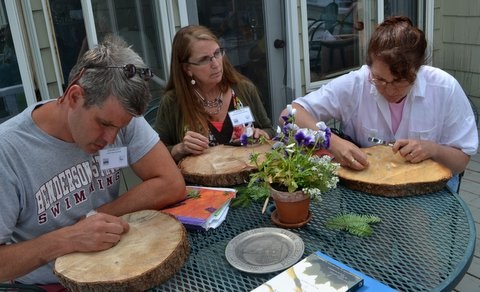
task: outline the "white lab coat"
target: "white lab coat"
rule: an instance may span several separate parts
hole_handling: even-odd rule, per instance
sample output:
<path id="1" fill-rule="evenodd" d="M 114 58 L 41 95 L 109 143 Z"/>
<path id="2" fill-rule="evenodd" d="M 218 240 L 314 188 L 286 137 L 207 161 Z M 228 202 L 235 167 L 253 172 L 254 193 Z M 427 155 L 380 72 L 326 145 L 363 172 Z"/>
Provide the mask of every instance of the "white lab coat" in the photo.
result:
<path id="1" fill-rule="evenodd" d="M 476 154 L 478 146 L 478 134 L 474 115 L 469 101 L 459 83 L 448 73 L 440 69 L 429 66 L 422 66 L 417 73 L 417 78 L 406 98 L 402 118 L 396 133 L 392 132 L 389 104 L 369 81 L 369 67 L 364 65 L 360 69 L 339 77 L 303 97 L 297 98 L 294 102 L 301 105 L 319 121 L 329 121 L 333 119 L 341 122 L 342 131 L 349 136 L 362 147 L 373 146 L 367 139 L 371 136 L 390 141 L 398 139 L 410 139 L 429 140 L 440 144 L 458 148 L 468 155 Z"/>

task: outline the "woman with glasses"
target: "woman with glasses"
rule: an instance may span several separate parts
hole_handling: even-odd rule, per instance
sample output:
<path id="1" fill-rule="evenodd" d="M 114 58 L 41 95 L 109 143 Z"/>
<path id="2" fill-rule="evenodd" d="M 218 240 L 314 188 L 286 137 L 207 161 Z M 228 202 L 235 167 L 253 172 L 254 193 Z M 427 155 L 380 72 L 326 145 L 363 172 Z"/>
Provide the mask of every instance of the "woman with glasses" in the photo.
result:
<path id="1" fill-rule="evenodd" d="M 254 138 L 264 137 L 268 138 L 274 134 L 271 122 L 266 113 L 256 88 L 247 78 L 236 71 L 228 59 L 216 36 L 207 27 L 191 25 L 183 28 L 178 31 L 174 38 L 172 46 L 171 71 L 165 94 L 162 98 L 157 113 L 155 127 L 162 141 L 168 146 L 172 156 L 177 161 L 186 156 L 200 154 L 210 146 L 221 144 L 238 143 L 240 136 L 250 128 Z"/>
<path id="2" fill-rule="evenodd" d="M 398 152 L 408 161 L 417 163 L 430 158 L 447 166 L 455 173 L 461 173 L 469 162 L 470 156 L 476 153 L 478 145 L 478 136 L 474 115 L 468 99 L 458 82 L 450 75 L 440 69 L 425 65 L 427 42 L 423 32 L 412 24 L 409 18 L 401 16 L 395 16 L 387 19 L 377 27 L 370 40 L 367 53 L 367 63 L 358 70 L 337 78 L 313 92 L 294 101 L 294 106 L 297 110 L 297 121 L 301 126 L 315 128 L 317 121 L 334 119 L 341 122 L 343 133 L 352 139 L 351 141 L 333 135 L 330 149 L 338 162 L 345 166 L 358 170 L 365 169 L 368 165 L 367 155 L 356 146 L 365 147 L 372 146 L 374 138 L 392 142 L 394 154 Z M 452 181 L 452 186 L 455 190 L 456 183 Z"/>

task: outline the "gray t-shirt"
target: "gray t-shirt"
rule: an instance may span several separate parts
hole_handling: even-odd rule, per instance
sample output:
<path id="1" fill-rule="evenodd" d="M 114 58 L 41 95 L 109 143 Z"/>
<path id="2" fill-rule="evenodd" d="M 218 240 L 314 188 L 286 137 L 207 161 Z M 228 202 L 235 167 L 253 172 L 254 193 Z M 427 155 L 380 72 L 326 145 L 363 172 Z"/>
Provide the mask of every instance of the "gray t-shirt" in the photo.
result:
<path id="1" fill-rule="evenodd" d="M 32 105 L 16 116 L 0 125 L 0 244 L 27 241 L 48 232 L 73 224 L 90 211 L 118 197 L 120 182 L 120 169 L 100 170 L 99 163 L 99 154 L 87 154 L 74 143 L 67 143 L 49 135 L 35 125 L 31 116 L 32 111 L 37 105 Z M 128 163 L 133 164 L 145 155 L 159 140 L 158 135 L 142 117 L 132 119 L 127 126 L 119 131 L 114 144 L 107 147 L 127 146 Z M 58 279 L 53 273 L 53 262 L 15 280 L 27 284 L 38 284 L 57 283 Z"/>

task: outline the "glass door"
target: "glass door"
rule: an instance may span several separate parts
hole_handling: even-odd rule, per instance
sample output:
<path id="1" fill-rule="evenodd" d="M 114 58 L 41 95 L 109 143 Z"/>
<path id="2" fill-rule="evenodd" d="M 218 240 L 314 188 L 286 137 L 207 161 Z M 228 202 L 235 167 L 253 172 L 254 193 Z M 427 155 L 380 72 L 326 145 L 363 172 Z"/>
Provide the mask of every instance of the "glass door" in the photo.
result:
<path id="1" fill-rule="evenodd" d="M 307 24 L 310 72 L 310 81 L 313 82 L 330 79 L 349 71 L 354 68 L 359 67 L 361 63 L 360 45 L 360 34 L 364 29 L 362 18 L 358 12 L 362 10 L 358 3 L 364 1 L 348 0 L 307 0 Z"/>
<path id="2" fill-rule="evenodd" d="M 237 70 L 249 78 L 257 86 L 268 114 L 275 125 L 280 112 L 286 104 L 284 56 L 284 32 L 282 24 L 283 14 L 283 1 L 233 0 L 196 0 L 196 11 L 189 11 L 190 19 L 211 29 L 219 38 L 225 48 L 229 59 Z"/>
<path id="3" fill-rule="evenodd" d="M 0 8 L 0 123 L 12 117 L 24 109 L 27 105 L 23 87 L 18 63 L 13 41 L 10 25 L 6 14 L 5 1 L 2 0 Z"/>
<path id="4" fill-rule="evenodd" d="M 99 41 L 107 34 L 112 34 L 119 35 L 129 43 L 132 47 L 144 60 L 147 65 L 154 71 L 155 75 L 150 84 L 150 91 L 152 95 L 152 100 L 149 107 L 145 113 L 145 117 L 150 124 L 153 124 L 156 116 L 156 108 L 166 82 L 166 75 L 168 71 L 162 52 L 164 50 L 163 41 L 163 32 L 161 24 L 160 2 L 155 0 L 91 0 L 97 38 Z"/>
<path id="5" fill-rule="evenodd" d="M 431 56 L 433 50 L 432 46 L 433 42 L 433 36 L 434 24 L 433 20 L 434 16 L 434 0 L 424 0 L 420 1 L 416 0 L 376 0 L 366 11 L 372 15 L 369 19 L 372 21 L 365 27 L 370 27 L 369 33 L 368 35 L 370 36 L 375 26 L 386 18 L 391 16 L 398 15 L 406 16 L 411 19 L 414 25 L 418 26 L 425 34 L 428 43 L 427 48 L 427 56 Z"/>
<path id="6" fill-rule="evenodd" d="M 96 41 L 101 41 L 105 35 L 110 34 L 119 35 L 143 58 L 145 62 L 154 71 L 155 76 L 150 83 L 150 90 L 153 98 L 149 108 L 145 114 L 146 119 L 153 124 L 155 117 L 155 106 L 158 102 L 165 83 L 167 70 L 162 52 L 163 46 L 163 38 L 160 12 L 162 3 L 155 0 L 91 0 L 87 1 L 73 0 L 68 1 L 58 0 L 50 0 L 50 6 L 64 80 L 63 87 L 66 88 L 68 80 L 68 74 L 80 56 L 89 48 L 86 28 L 94 27 Z M 94 24 L 84 18 L 84 11 L 90 11 L 90 6 Z"/>
<path id="7" fill-rule="evenodd" d="M 374 1 L 358 0 L 307 0 L 302 12 L 303 25 L 304 53 L 306 57 L 305 73 L 307 80 L 307 91 L 314 90 L 334 77 L 344 74 L 359 67 L 365 63 L 366 52 L 369 39 L 376 26 L 387 17 L 394 15 L 401 15 L 408 16 L 412 22 L 426 32 L 427 40 L 431 40 L 433 33 L 433 0 L 378 0 Z M 431 55 L 431 46 L 429 50 Z"/>
<path id="8" fill-rule="evenodd" d="M 63 80 L 62 85 L 63 89 L 66 89 L 70 71 L 77 61 L 77 60 L 84 51 L 88 49 L 86 38 L 85 26 L 83 16 L 81 4 L 80 0 L 72 0 L 68 1 L 58 0 L 49 0 L 50 7 L 53 26 L 55 33 L 56 43 L 58 48 Z"/>
<path id="9" fill-rule="evenodd" d="M 421 29 L 424 25 L 423 23 L 419 23 L 419 19 L 423 19 L 423 15 L 419 15 L 419 11 L 424 10 L 421 7 L 423 1 L 411 0 L 384 0 L 384 18 L 395 15 L 401 15 L 408 16 L 416 26 L 417 24 Z"/>

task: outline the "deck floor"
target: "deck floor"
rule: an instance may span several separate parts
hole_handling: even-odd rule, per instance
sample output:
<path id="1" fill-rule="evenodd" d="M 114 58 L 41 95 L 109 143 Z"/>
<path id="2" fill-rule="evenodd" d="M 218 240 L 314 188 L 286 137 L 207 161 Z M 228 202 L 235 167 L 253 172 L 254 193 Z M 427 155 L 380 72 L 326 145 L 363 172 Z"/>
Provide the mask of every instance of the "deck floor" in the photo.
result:
<path id="1" fill-rule="evenodd" d="M 472 157 L 468 165 L 461 183 L 460 190 L 460 196 L 468 205 L 474 219 L 477 233 L 475 250 L 473 259 L 470 267 L 467 272 L 467 273 L 455 289 L 455 291 L 467 292 L 474 291 L 480 291 L 480 153 L 478 153 Z"/>

